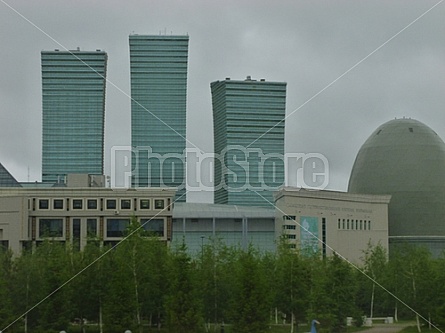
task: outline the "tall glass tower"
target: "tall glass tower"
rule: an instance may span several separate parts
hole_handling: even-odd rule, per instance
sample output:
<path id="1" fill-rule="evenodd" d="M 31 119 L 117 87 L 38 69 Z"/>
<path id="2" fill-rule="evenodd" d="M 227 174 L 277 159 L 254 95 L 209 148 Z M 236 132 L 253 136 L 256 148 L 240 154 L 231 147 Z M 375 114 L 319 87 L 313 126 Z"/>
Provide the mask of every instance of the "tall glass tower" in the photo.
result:
<path id="1" fill-rule="evenodd" d="M 102 175 L 104 171 L 104 130 L 107 53 L 101 50 L 91 51 L 82 51 L 78 49 L 73 51 L 41 51 L 42 82 L 43 137 L 42 142 L 42 181 L 55 183 L 64 181 L 67 174 L 75 173 L 94 174 Z"/>
<path id="2" fill-rule="evenodd" d="M 284 184 L 284 144 L 286 88 L 286 83 L 278 82 L 268 82 L 263 79 L 257 81 L 247 77 L 245 81 L 229 80 L 211 82 L 211 88 L 213 111 L 214 135 L 214 150 L 216 157 L 214 167 L 214 177 L 215 185 L 214 202 L 218 204 L 226 204 L 260 206 L 273 206 L 273 192 Z"/>
<path id="3" fill-rule="evenodd" d="M 130 55 L 131 93 L 131 132 L 133 152 L 132 157 L 132 186 L 139 187 L 177 187 L 179 190 L 176 197 L 178 201 L 186 202 L 185 189 L 185 160 L 184 156 L 186 145 L 186 105 L 187 83 L 188 48 L 189 37 L 174 35 L 129 35 Z"/>

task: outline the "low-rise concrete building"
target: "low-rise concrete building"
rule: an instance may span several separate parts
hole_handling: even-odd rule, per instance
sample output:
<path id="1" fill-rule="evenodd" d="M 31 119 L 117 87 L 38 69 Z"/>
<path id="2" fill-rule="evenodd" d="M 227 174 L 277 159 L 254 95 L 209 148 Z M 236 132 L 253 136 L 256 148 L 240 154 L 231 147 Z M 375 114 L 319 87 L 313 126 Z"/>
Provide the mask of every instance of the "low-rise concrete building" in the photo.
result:
<path id="1" fill-rule="evenodd" d="M 352 194 L 343 192 L 312 190 L 286 187 L 275 193 L 275 207 L 276 217 L 275 222 L 276 238 L 284 237 L 291 247 L 306 251 L 315 252 L 320 251 L 323 256 L 329 256 L 335 252 L 353 262 L 359 262 L 363 256 L 363 252 L 369 244 L 375 245 L 379 244 L 388 250 L 388 204 L 391 197 L 387 195 L 372 195 Z"/>
<path id="2" fill-rule="evenodd" d="M 44 239 L 49 238 L 56 241 L 70 242 L 75 249 L 83 249 L 89 240 L 98 240 L 106 244 L 115 244 L 123 238 L 132 218 L 136 218 L 141 224 L 144 229 L 153 233 L 163 241 L 170 242 L 172 235 L 172 205 L 176 190 L 169 188 L 154 188 L 122 189 L 118 190 L 104 187 L 91 187 L 91 179 L 87 177 L 75 177 L 72 184 L 68 181 L 67 186 L 45 188 L 39 187 L 21 187 L 0 188 L 0 244 L 19 254 L 22 249 L 32 248 L 39 245 Z"/>

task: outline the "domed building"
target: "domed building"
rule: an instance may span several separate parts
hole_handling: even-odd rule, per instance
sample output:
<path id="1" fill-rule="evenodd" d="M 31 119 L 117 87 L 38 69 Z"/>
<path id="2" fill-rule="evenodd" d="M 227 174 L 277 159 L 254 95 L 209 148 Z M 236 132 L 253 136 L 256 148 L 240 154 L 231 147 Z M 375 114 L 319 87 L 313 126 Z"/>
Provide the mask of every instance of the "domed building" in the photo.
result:
<path id="1" fill-rule="evenodd" d="M 391 198 L 388 210 L 390 251 L 397 243 L 407 243 L 425 246 L 429 248 L 433 255 L 438 256 L 445 248 L 445 144 L 442 140 L 431 128 L 416 120 L 403 118 L 392 120 L 378 127 L 366 141 L 358 152 L 349 180 L 348 192 L 352 193 L 373 194 L 390 194 Z"/>

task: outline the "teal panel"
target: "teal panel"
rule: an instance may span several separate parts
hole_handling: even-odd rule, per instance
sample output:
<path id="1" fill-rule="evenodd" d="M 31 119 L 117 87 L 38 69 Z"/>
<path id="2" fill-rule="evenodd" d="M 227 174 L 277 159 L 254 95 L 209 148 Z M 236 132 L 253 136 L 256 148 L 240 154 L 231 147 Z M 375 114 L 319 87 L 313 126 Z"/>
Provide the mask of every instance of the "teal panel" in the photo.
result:
<path id="1" fill-rule="evenodd" d="M 319 234 L 318 229 L 318 217 L 300 216 L 300 243 L 302 251 L 306 253 L 312 254 L 317 253 L 318 249 Z"/>

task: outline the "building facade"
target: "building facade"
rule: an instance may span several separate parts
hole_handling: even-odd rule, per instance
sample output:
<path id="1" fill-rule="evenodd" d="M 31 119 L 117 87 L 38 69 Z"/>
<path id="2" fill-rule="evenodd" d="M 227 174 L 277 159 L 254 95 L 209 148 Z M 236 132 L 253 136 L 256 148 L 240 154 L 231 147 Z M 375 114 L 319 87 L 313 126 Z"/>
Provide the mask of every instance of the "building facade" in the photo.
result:
<path id="1" fill-rule="evenodd" d="M 132 158 L 132 186 L 139 187 L 155 187 L 172 186 L 178 188 L 177 201 L 186 201 L 184 180 L 185 179 L 186 116 L 188 48 L 189 36 L 147 35 L 130 35 L 129 39 L 130 51 L 131 96 L 131 136 L 133 153 Z"/>
<path id="2" fill-rule="evenodd" d="M 375 195 L 353 194 L 343 192 L 306 190 L 298 188 L 285 187 L 276 193 L 275 199 L 276 209 L 276 216 L 275 225 L 277 238 L 283 237 L 290 247 L 298 249 L 303 252 L 320 253 L 324 256 L 330 256 L 335 252 L 350 261 L 356 263 L 360 262 L 368 245 L 380 245 L 388 251 L 388 206 L 391 196 L 387 195 Z"/>
<path id="3" fill-rule="evenodd" d="M 274 252 L 276 248 L 275 245 L 275 211 L 273 208 L 259 207 L 253 207 L 198 203 L 176 203 L 174 207 L 173 216 L 173 225 L 172 244 L 179 245 L 184 242 L 189 252 L 193 255 L 200 255 L 203 247 L 211 245 L 215 242 L 218 244 L 246 249 L 249 245 L 261 252 Z"/>
<path id="4" fill-rule="evenodd" d="M 78 49 L 71 51 L 41 51 L 42 79 L 42 108 L 43 114 L 42 161 L 42 181 L 51 183 L 64 182 L 67 174 L 74 173 L 81 173 L 102 175 L 104 171 L 104 130 L 107 53 L 101 50 L 91 51 L 82 51 Z"/>
<path id="5" fill-rule="evenodd" d="M 31 249 L 40 244 L 46 239 L 72 244 L 74 249 L 82 250 L 89 241 L 101 242 L 105 245 L 113 245 L 123 239 L 132 218 L 136 218 L 141 224 L 143 229 L 158 237 L 163 241 L 170 243 L 172 232 L 172 204 L 176 189 L 126 189 L 118 190 L 100 187 L 89 187 L 90 178 L 83 183 L 78 181 L 73 186 L 45 188 L 0 188 L 0 245 L 11 250 L 15 253 L 19 253 L 24 249 Z"/>
<path id="6" fill-rule="evenodd" d="M 256 206 L 273 206 L 273 192 L 284 184 L 284 127 L 286 92 L 286 83 L 278 82 L 257 81 L 247 77 L 245 81 L 229 80 L 211 82 L 214 132 L 214 150 L 215 156 L 214 173 L 215 187 L 214 202 L 218 204 L 230 204 Z"/>

